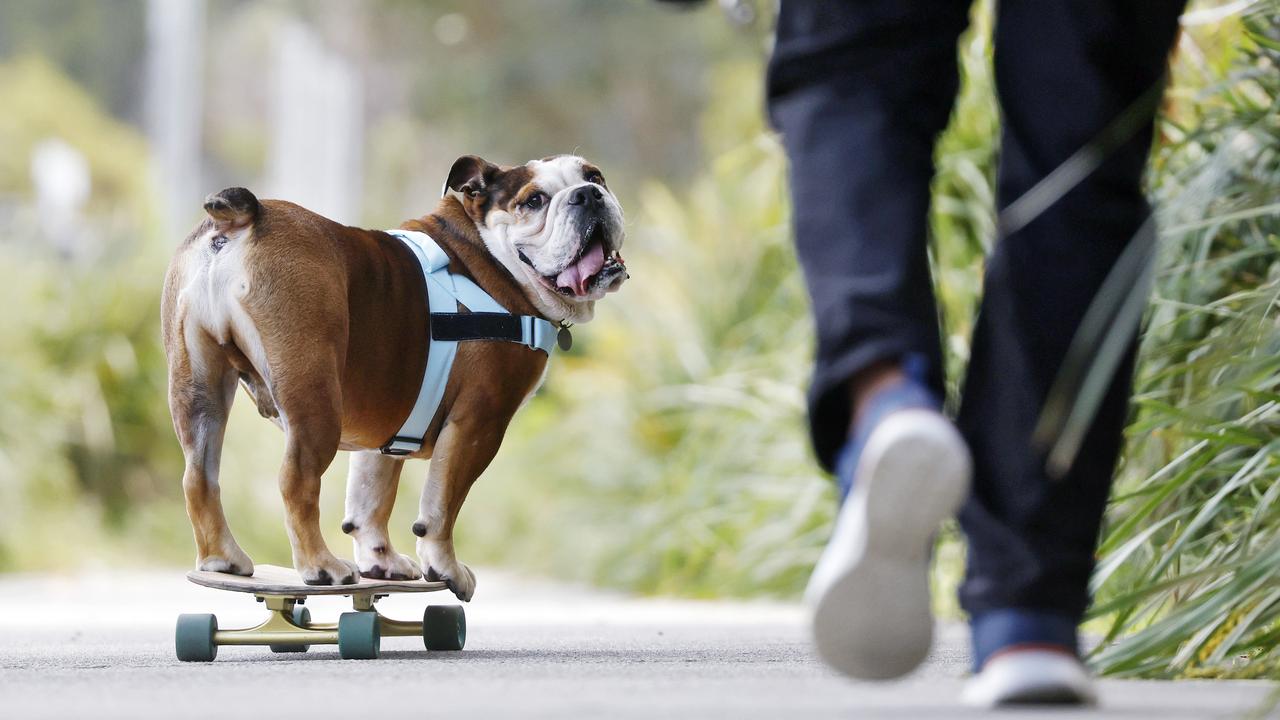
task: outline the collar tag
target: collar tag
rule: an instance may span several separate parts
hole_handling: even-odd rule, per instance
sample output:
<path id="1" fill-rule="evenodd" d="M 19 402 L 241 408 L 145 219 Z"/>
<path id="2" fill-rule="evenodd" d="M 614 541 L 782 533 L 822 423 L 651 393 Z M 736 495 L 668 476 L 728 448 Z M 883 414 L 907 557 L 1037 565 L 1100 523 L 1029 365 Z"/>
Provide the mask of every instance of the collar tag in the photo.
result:
<path id="1" fill-rule="evenodd" d="M 557 344 L 560 350 L 568 352 L 571 349 L 573 340 L 570 330 L 567 326 L 561 325 L 557 334 Z"/>

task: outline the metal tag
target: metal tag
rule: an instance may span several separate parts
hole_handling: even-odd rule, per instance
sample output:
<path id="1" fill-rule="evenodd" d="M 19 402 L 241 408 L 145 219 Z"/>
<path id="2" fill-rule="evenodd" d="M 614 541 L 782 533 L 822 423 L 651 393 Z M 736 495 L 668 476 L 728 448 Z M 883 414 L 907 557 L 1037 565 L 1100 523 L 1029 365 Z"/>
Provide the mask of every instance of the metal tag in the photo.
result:
<path id="1" fill-rule="evenodd" d="M 573 340 L 570 332 L 567 327 L 561 327 L 557 334 L 557 343 L 559 348 L 563 351 L 568 351 L 571 349 Z"/>

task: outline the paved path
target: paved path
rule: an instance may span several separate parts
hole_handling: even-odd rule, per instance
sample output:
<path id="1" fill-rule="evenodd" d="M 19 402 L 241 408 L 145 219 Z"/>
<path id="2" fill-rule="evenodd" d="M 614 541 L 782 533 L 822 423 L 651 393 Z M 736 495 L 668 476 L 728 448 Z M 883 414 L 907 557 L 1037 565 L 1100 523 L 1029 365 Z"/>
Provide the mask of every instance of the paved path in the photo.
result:
<path id="1" fill-rule="evenodd" d="M 261 611 L 250 598 L 191 586 L 175 571 L 73 578 L 0 576 L 0 718 L 346 718 L 646 718 L 942 718 L 979 716 L 954 703 L 968 661 L 961 631 L 945 627 L 933 658 L 916 675 L 892 684 L 855 684 L 829 673 L 808 654 L 801 610 L 790 605 L 698 602 L 638 599 L 520 579 L 497 571 L 481 570 L 478 598 L 468 607 L 468 648 L 460 653 L 426 653 L 413 638 L 387 638 L 379 661 L 342 661 L 333 647 L 314 648 L 306 655 L 273 655 L 261 648 L 221 648 L 215 664 L 180 664 L 173 656 L 172 623 L 179 612 L 216 612 L 223 627 L 253 624 Z M 1196 718 L 1241 717 L 1264 702 L 1275 685 L 1244 682 L 1107 682 L 1103 682 L 1101 712 L 1001 712 L 997 718 Z M 421 613 L 422 597 L 394 596 L 378 605 L 387 615 L 409 618 Z M 308 603 L 317 621 L 345 609 L 341 599 L 315 599 Z"/>

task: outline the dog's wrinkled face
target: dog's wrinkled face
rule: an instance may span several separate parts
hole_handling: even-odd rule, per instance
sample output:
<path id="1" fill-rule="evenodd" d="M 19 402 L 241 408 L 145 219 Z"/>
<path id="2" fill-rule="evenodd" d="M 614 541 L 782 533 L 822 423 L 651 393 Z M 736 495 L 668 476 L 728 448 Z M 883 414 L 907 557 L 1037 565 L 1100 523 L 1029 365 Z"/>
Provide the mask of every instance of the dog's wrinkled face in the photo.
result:
<path id="1" fill-rule="evenodd" d="M 549 319 L 583 323 L 592 317 L 595 301 L 618 289 L 628 276 L 620 251 L 625 237 L 621 206 L 607 186 L 600 170 L 580 157 L 564 155 L 533 161 L 515 168 L 500 168 L 472 155 L 456 160 L 445 187 L 458 192 L 488 249 L 524 286 L 527 294 Z"/>

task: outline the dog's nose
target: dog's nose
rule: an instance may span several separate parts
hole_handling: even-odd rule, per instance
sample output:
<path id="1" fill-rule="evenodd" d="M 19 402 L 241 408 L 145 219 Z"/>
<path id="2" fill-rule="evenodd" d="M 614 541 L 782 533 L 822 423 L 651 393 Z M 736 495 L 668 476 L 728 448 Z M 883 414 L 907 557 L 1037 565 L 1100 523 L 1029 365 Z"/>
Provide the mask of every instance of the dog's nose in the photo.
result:
<path id="1" fill-rule="evenodd" d="M 604 197 L 599 187 L 593 184 L 590 184 L 574 189 L 568 199 L 568 205 L 583 205 L 590 207 L 594 205 Z"/>

